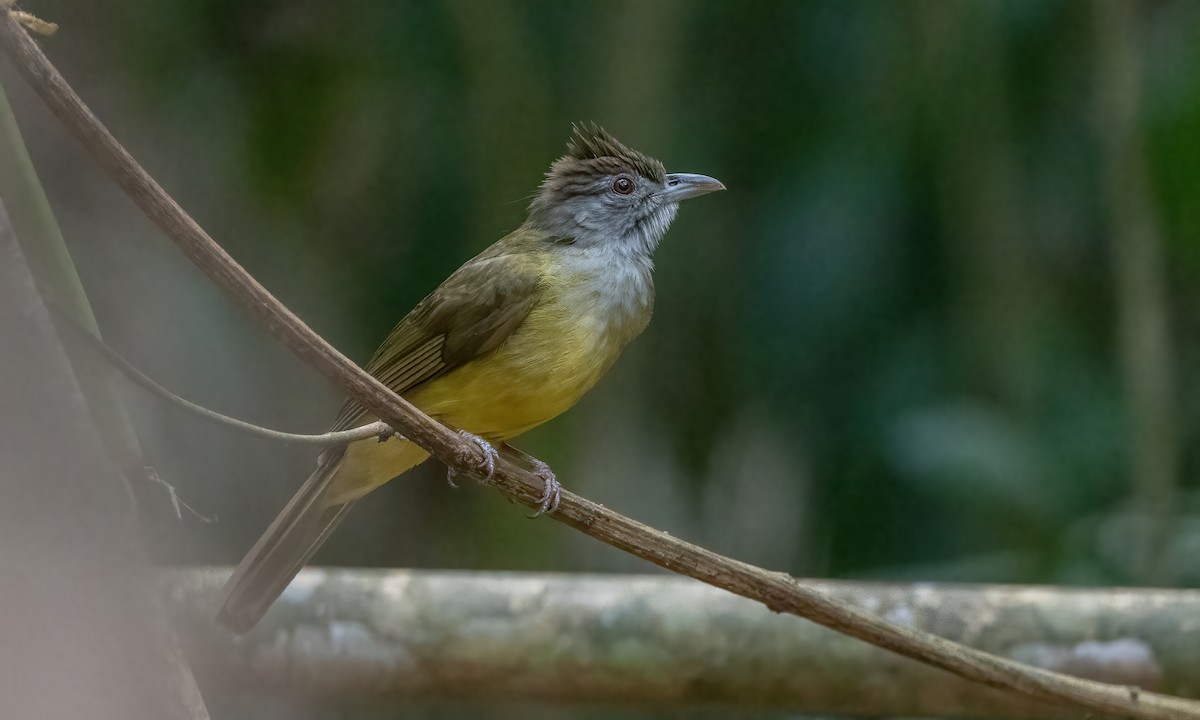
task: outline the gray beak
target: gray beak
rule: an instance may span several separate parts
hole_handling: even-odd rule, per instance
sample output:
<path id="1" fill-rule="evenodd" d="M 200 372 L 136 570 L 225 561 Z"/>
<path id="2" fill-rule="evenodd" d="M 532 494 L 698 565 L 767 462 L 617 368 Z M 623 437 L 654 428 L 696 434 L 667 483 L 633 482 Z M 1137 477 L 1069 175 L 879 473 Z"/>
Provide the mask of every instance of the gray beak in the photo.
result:
<path id="1" fill-rule="evenodd" d="M 660 197 L 667 202 L 676 202 L 726 189 L 723 183 L 707 175 L 683 173 L 673 173 L 665 175 L 665 189 L 660 193 Z"/>

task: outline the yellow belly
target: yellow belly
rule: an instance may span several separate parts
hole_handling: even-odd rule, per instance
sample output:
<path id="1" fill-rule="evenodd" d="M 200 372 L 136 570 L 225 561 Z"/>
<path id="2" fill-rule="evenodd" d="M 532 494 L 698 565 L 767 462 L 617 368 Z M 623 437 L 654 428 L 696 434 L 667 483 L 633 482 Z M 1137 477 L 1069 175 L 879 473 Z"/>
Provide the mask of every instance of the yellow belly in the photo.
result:
<path id="1" fill-rule="evenodd" d="M 578 318 L 574 323 L 565 323 L 550 309 L 537 308 L 516 332 L 490 356 L 468 363 L 449 374 L 412 392 L 409 398 L 416 406 L 437 419 L 490 440 L 502 441 L 516 436 L 562 413 L 578 401 L 599 379 L 615 360 L 621 349 L 619 344 L 606 339 L 601 323 L 589 317 Z"/>
<path id="2" fill-rule="evenodd" d="M 626 342 L 640 331 L 641 327 L 615 329 L 601 319 L 557 303 L 546 303 L 534 309 L 520 328 L 494 352 L 464 365 L 405 394 L 406 399 L 437 420 L 492 441 L 504 441 L 521 434 L 569 409 L 595 384 L 616 359 Z M 343 502 L 360 496 L 424 461 L 429 455 L 413 443 L 395 439 L 382 443 L 371 439 L 350 444 L 334 481 L 330 503 Z"/>

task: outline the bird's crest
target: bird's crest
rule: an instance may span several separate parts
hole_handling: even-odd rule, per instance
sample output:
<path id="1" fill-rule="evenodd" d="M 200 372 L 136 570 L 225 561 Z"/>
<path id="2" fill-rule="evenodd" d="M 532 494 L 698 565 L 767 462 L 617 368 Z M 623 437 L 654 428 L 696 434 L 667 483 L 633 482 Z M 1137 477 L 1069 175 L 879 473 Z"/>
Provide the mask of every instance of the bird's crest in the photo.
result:
<path id="1" fill-rule="evenodd" d="M 581 162 L 612 159 L 628 166 L 644 177 L 662 183 L 665 177 L 665 167 L 660 161 L 626 146 L 597 124 L 589 123 L 572 124 L 573 133 L 568 142 L 568 155 L 560 161 L 570 158 Z"/>

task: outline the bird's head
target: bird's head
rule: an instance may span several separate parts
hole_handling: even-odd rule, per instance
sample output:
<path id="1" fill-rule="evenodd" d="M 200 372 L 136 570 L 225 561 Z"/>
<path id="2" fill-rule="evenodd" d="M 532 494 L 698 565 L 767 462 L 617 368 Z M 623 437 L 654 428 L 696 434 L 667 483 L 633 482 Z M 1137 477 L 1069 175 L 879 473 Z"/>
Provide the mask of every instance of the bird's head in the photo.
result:
<path id="1" fill-rule="evenodd" d="M 682 200 L 726 189 L 720 181 L 704 175 L 667 172 L 660 161 L 625 146 L 605 130 L 594 124 L 574 125 L 567 153 L 553 163 L 529 209 L 529 222 L 552 234 L 584 247 L 602 244 L 648 254 L 653 251 L 673 220 Z"/>

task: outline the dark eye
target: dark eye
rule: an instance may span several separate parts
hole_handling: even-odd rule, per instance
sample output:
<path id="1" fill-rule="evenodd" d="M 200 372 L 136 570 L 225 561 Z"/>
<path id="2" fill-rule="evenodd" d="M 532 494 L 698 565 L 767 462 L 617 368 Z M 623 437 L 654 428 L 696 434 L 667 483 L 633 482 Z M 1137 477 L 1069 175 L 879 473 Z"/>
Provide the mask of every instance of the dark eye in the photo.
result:
<path id="1" fill-rule="evenodd" d="M 620 176 L 613 181 L 612 187 L 613 191 L 619 194 L 626 195 L 632 193 L 634 189 L 634 184 L 632 180 L 625 176 Z"/>

